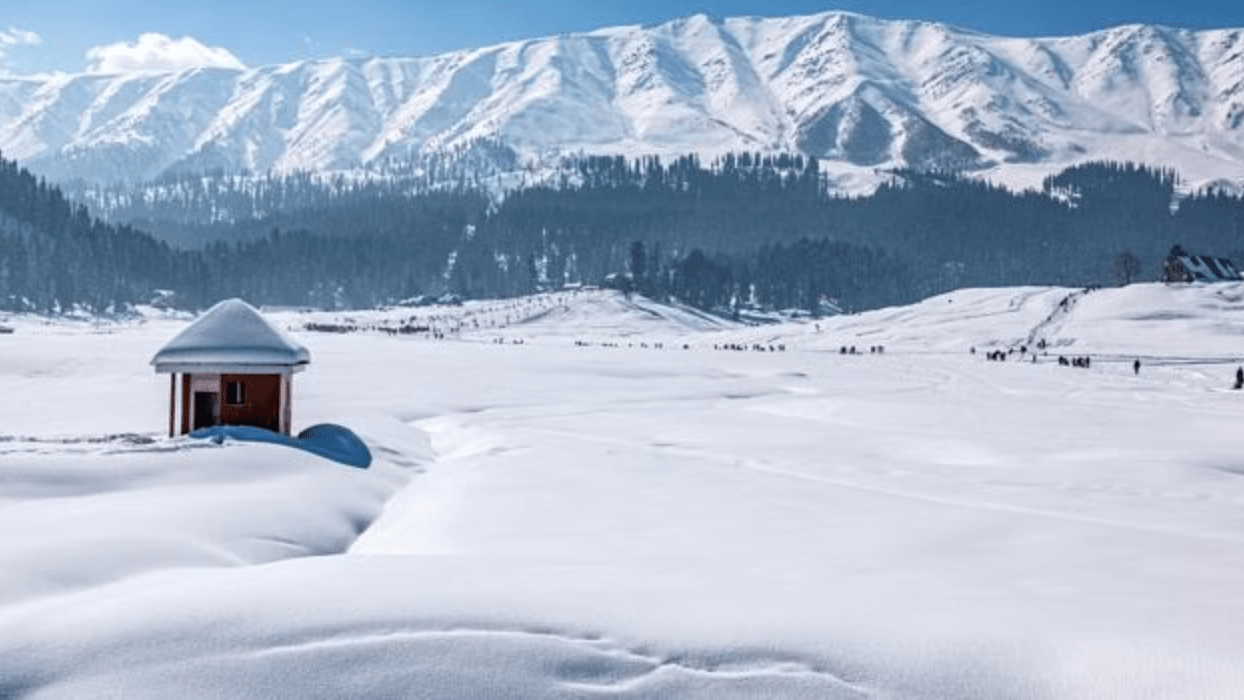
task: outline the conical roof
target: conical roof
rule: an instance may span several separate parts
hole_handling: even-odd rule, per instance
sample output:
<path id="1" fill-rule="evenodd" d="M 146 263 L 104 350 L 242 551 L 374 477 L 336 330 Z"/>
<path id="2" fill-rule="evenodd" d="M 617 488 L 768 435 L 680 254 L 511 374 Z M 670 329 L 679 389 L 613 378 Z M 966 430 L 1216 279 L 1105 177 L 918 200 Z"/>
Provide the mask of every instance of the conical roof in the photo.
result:
<path id="1" fill-rule="evenodd" d="M 157 372 L 280 373 L 300 370 L 311 361 L 307 349 L 270 324 L 256 309 L 240 299 L 229 299 L 215 305 L 177 335 L 155 355 L 151 361 Z"/>

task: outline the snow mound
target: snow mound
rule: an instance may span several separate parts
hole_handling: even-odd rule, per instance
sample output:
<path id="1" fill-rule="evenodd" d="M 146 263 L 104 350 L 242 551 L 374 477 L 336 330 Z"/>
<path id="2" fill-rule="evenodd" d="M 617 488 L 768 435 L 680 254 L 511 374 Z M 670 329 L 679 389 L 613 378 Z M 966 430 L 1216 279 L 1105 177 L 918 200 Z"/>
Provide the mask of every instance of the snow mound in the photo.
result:
<path id="1" fill-rule="evenodd" d="M 642 336 L 679 336 L 736 327 L 734 323 L 689 307 L 659 303 L 637 295 L 629 297 L 615 291 L 588 291 L 571 296 L 565 303 L 523 320 L 521 328 L 534 334 L 569 336 L 574 335 L 619 337 Z"/>
<path id="2" fill-rule="evenodd" d="M 181 439 L 134 448 L 111 445 L 94 453 L 29 452 L 11 443 L 0 470 L 4 496 L 0 510 L 0 527 L 22 535 L 0 550 L 0 604 L 76 592 L 153 571 L 187 568 L 248 566 L 290 558 L 343 552 L 376 516 L 398 482 L 391 471 L 378 476 L 337 467 L 311 455 L 258 443 L 237 443 L 217 448 Z"/>
<path id="3" fill-rule="evenodd" d="M 884 346 L 887 351 L 961 353 L 976 350 L 1041 349 L 1040 342 L 1049 353 L 1233 361 L 1243 355 L 1244 324 L 1244 283 L 1174 285 L 1145 283 L 1116 288 L 1095 289 L 1043 287 L 961 289 L 909 305 L 829 318 L 807 324 L 755 330 L 742 334 L 746 338 L 761 336 L 796 343 L 802 348 L 830 351 L 852 346 L 865 353 L 873 346 Z"/>
<path id="4" fill-rule="evenodd" d="M 569 291 L 543 293 L 514 299 L 474 300 L 455 305 L 343 312 L 317 312 L 293 314 L 272 314 L 275 319 L 289 326 L 349 332 L 384 332 L 413 338 L 448 337 L 481 341 L 584 338 L 677 337 L 740 327 L 737 323 L 677 303 L 664 304 L 637 295 L 628 296 L 614 290 L 578 289 Z"/>

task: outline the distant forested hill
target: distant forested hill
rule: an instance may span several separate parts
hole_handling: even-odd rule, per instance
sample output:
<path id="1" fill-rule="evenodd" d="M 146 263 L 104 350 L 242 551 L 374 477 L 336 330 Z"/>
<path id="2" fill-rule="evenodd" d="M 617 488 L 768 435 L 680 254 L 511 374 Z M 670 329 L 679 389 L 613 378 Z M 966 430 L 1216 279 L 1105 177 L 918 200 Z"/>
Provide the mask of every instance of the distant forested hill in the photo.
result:
<path id="1" fill-rule="evenodd" d="M 369 308 L 417 295 L 451 292 L 469 298 L 513 296 L 572 284 L 613 285 L 725 312 L 747 305 L 816 310 L 824 299 L 849 310 L 902 303 L 957 287 L 1055 284 L 1083 286 L 1115 283 L 1119 257 L 1128 253 L 1141 263 L 1137 279 L 1156 279 L 1162 257 L 1176 243 L 1191 251 L 1244 259 L 1244 201 L 1218 193 L 1179 195 L 1176 173 L 1111 162 L 1078 166 L 1047 179 L 1040 192 L 1017 193 L 959 176 L 913 171 L 890 172 L 890 182 L 869 197 L 831 197 L 814 158 L 736 154 L 705 164 L 693 156 L 669 161 L 594 157 L 569 160 L 555 181 L 514 189 L 498 200 L 465 181 L 451 188 L 414 188 L 400 179 L 366 182 L 295 177 L 258 181 L 199 178 L 167 181 L 141 195 L 109 195 L 158 238 L 121 223 L 102 224 L 56 189 L 5 161 L 0 178 L 0 307 L 52 311 L 80 305 L 96 311 L 148 300 L 159 290 L 171 290 L 182 307 L 197 308 L 231 295 L 257 303 Z M 199 242 L 192 250 L 173 247 L 167 239 Z"/>
<path id="2" fill-rule="evenodd" d="M 0 159 L 0 309 L 58 311 L 77 305 L 99 313 L 118 308 L 150 294 L 151 290 L 169 285 L 185 273 L 179 266 L 185 261 L 165 244 L 127 226 L 106 225 L 91 216 L 84 206 L 68 202 L 59 189 L 31 175 L 11 161 Z"/>

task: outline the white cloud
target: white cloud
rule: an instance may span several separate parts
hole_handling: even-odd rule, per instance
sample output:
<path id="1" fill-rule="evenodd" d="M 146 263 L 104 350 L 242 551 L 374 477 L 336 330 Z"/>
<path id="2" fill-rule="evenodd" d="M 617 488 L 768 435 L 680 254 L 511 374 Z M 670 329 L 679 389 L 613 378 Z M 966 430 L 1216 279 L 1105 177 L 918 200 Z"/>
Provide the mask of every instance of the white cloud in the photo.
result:
<path id="1" fill-rule="evenodd" d="M 37 33 L 20 29 L 11 26 L 7 31 L 0 31 L 0 51 L 13 46 L 36 45 L 42 43 L 42 38 Z"/>
<path id="2" fill-rule="evenodd" d="M 10 26 L 8 30 L 0 30 L 0 75 L 8 75 L 10 67 L 6 57 L 9 49 L 21 46 L 31 46 L 41 44 L 43 39 L 35 32 L 23 30 Z"/>
<path id="3" fill-rule="evenodd" d="M 245 65 L 227 49 L 207 46 L 191 37 L 176 39 L 157 33 L 144 33 L 135 42 L 122 42 L 95 47 L 87 51 L 88 71 L 94 73 L 120 73 L 140 71 L 169 71 L 203 67 L 217 67 L 237 69 L 244 69 Z"/>

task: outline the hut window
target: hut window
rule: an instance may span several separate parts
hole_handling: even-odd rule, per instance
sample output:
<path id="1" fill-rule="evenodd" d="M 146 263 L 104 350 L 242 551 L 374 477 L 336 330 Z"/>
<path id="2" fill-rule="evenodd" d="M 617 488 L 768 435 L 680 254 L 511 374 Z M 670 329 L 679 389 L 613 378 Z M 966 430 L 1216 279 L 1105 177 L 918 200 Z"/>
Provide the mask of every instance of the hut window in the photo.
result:
<path id="1" fill-rule="evenodd" d="M 236 382 L 228 382 L 226 385 L 226 403 L 230 405 L 241 405 L 245 403 L 245 386 L 243 382 L 238 381 Z"/>

